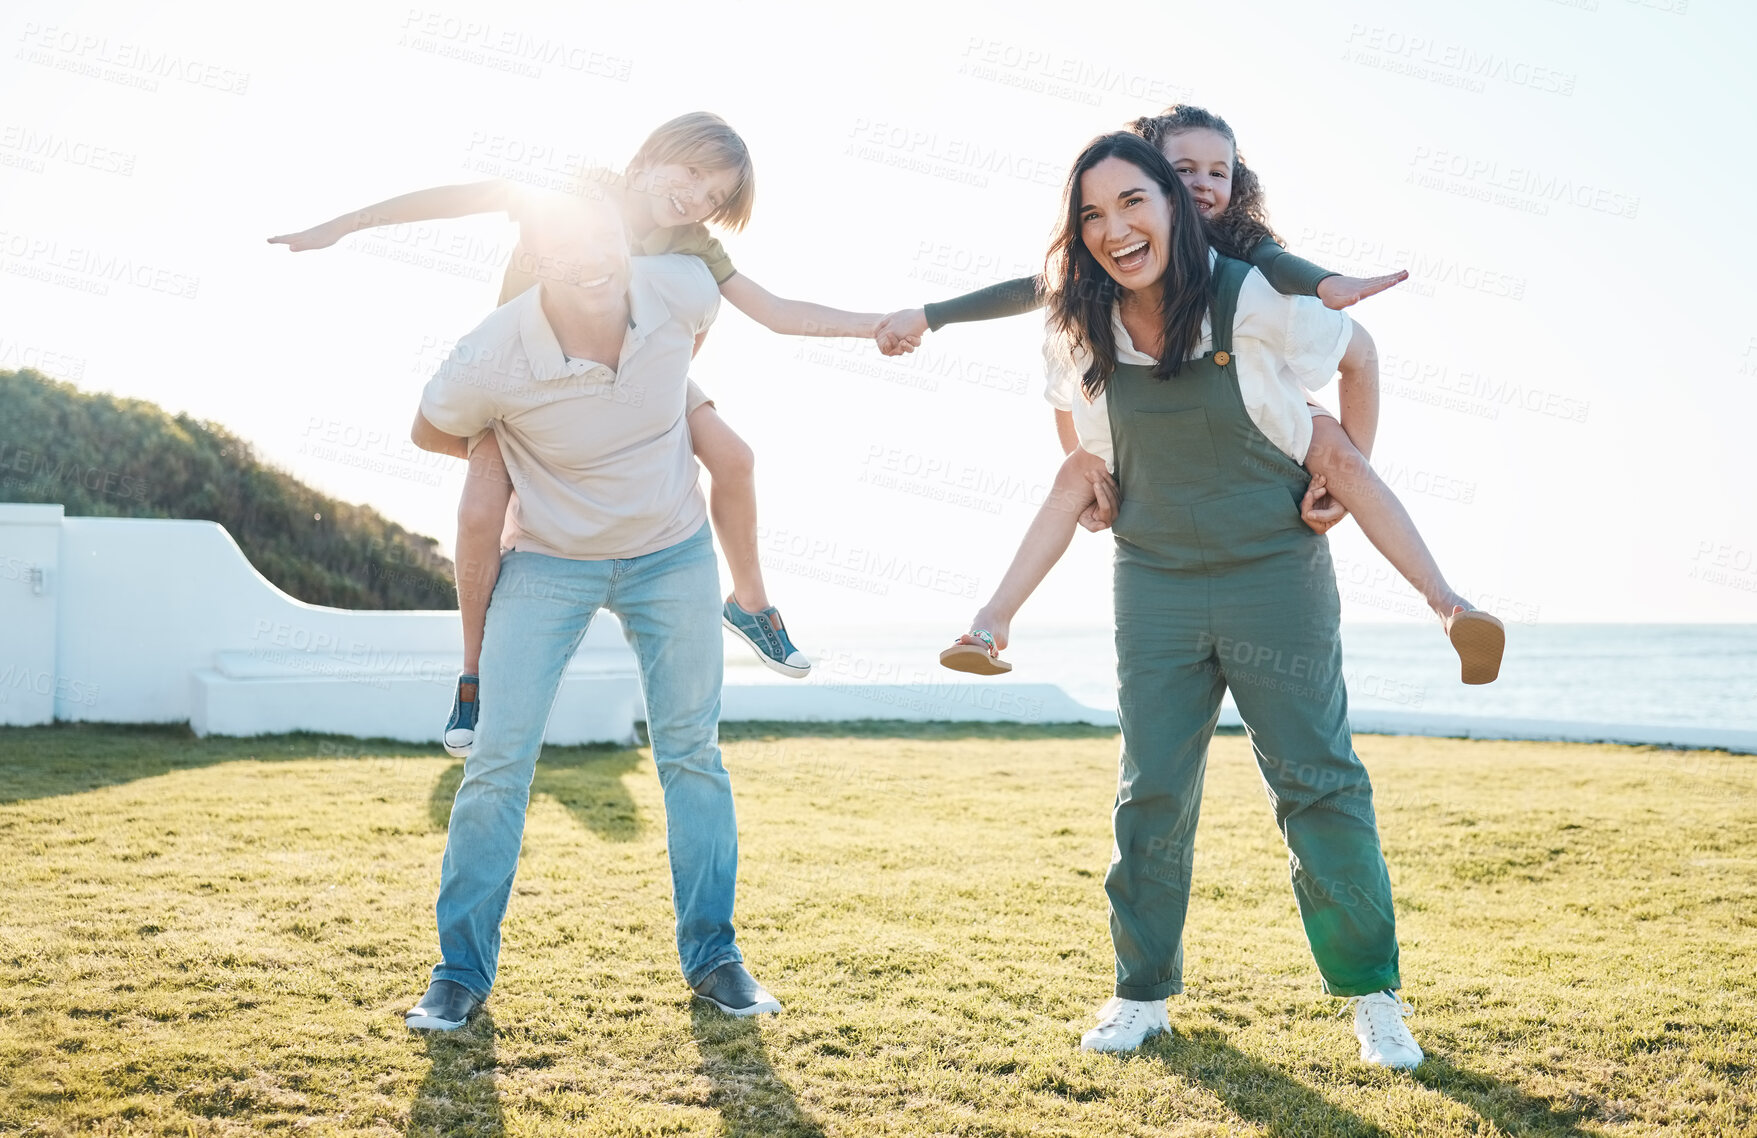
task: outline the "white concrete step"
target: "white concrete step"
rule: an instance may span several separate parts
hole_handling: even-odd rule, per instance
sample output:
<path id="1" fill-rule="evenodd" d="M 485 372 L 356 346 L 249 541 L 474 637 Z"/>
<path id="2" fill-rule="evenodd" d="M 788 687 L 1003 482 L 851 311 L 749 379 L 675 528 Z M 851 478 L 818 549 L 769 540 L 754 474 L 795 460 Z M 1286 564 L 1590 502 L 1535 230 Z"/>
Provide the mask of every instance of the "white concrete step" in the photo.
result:
<path id="1" fill-rule="evenodd" d="M 373 673 L 279 672 L 244 677 L 214 668 L 197 670 L 191 677 L 191 728 L 196 734 L 251 736 L 303 731 L 439 744 L 450 709 L 456 674 L 455 658 L 426 674 L 385 672 Z M 639 681 L 633 670 L 596 669 L 589 665 L 566 672 L 548 723 L 545 741 L 558 745 L 633 742 L 635 721 L 643 715 Z"/>
<path id="2" fill-rule="evenodd" d="M 811 681 L 726 685 L 723 695 L 722 721 L 761 720 L 805 722 L 828 722 L 869 720 L 1047 723 L 1086 723 L 1103 726 L 1116 726 L 1115 711 L 1087 707 L 1053 684 L 1008 682 L 1004 683 L 933 679 L 911 684 L 867 684 Z"/>

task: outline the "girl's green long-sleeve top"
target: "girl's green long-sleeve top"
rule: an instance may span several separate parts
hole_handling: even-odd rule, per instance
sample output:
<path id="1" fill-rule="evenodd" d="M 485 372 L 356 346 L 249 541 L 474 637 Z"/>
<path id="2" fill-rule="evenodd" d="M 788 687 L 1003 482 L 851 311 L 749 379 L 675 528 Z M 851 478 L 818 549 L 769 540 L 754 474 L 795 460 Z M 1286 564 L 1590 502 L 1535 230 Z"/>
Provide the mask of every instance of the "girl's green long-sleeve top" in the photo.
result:
<path id="1" fill-rule="evenodd" d="M 923 305 L 930 329 L 937 331 L 946 324 L 981 321 L 1023 314 L 1041 307 L 1043 301 L 1041 277 L 1021 277 L 982 288 L 949 300 Z M 1275 289 L 1285 295 L 1316 296 L 1318 284 L 1325 278 L 1339 274 L 1289 253 L 1272 239 L 1265 238 L 1253 250 L 1249 259 Z"/>

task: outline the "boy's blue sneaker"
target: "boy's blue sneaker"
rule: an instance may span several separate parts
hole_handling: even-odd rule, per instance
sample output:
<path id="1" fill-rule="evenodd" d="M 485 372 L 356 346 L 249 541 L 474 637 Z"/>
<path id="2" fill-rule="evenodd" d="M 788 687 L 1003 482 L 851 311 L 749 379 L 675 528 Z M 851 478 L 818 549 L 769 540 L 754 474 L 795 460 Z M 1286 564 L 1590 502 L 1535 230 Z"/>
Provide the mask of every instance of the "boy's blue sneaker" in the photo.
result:
<path id="1" fill-rule="evenodd" d="M 771 606 L 758 612 L 751 612 L 742 608 L 732 597 L 728 597 L 723 608 L 723 624 L 756 651 L 762 663 L 772 670 L 792 678 L 802 678 L 809 674 L 812 665 L 810 660 L 792 645 L 777 609 Z"/>
<path id="2" fill-rule="evenodd" d="M 478 691 L 479 687 L 478 677 L 473 674 L 460 674 L 452 709 L 443 737 L 444 749 L 453 757 L 468 758 L 472 750 L 479 711 Z"/>

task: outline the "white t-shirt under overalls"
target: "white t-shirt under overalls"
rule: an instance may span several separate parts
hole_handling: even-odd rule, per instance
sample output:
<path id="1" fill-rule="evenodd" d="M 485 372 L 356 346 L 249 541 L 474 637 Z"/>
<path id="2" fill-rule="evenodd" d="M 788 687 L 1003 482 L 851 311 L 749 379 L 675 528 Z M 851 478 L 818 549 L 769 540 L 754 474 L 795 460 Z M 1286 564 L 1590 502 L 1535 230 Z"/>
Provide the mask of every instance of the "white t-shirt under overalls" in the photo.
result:
<path id="1" fill-rule="evenodd" d="M 1315 297 L 1282 295 L 1270 285 L 1259 270 L 1252 268 L 1241 285 L 1234 322 L 1233 352 L 1242 400 L 1253 422 L 1271 442 L 1298 462 L 1303 463 L 1312 439 L 1311 415 L 1324 412 L 1308 404 L 1308 393 L 1330 383 L 1351 339 L 1353 323 L 1345 313 L 1329 309 Z M 1059 331 L 1047 327 L 1044 351 L 1047 378 L 1046 399 L 1059 410 L 1070 411 L 1081 448 L 1102 458 L 1114 472 L 1114 457 L 1106 394 L 1088 402 L 1082 389 L 1082 375 L 1091 358 L 1083 350 L 1070 359 Z M 1117 363 L 1153 365 L 1155 359 L 1136 350 L 1116 308 L 1112 311 Z M 1197 357 L 1212 349 L 1210 317 L 1204 314 Z"/>

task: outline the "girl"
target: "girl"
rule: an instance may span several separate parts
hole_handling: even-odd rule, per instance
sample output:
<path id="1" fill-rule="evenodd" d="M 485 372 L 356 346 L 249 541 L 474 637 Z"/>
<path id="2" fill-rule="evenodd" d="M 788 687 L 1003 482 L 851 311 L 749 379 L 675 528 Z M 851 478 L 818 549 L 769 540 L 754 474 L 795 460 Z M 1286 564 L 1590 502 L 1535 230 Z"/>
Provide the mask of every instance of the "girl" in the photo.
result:
<path id="1" fill-rule="evenodd" d="M 1344 416 L 1353 425 L 1348 433 L 1322 408 L 1260 390 L 1246 391 L 1246 402 L 1264 416 L 1263 435 L 1313 475 L 1301 510 L 1309 526 L 1322 534 L 1353 511 L 1371 542 L 1423 596 L 1439 618 L 1461 661 L 1462 682 L 1482 685 L 1496 679 L 1504 647 L 1504 627 L 1495 617 L 1478 611 L 1448 585 L 1404 507 L 1366 462 L 1377 421 L 1376 375 L 1369 391 L 1345 380 L 1340 390 Z M 1201 108 L 1181 105 L 1131 123 L 1131 129 L 1161 151 L 1190 192 L 1210 245 L 1224 255 L 1252 262 L 1279 292 L 1320 297 L 1330 309 L 1341 309 L 1406 279 L 1406 272 L 1370 279 L 1345 278 L 1286 253 L 1269 225 L 1260 184 L 1238 154 L 1232 130 L 1223 119 Z M 1005 645 L 1012 615 L 1065 550 L 1075 522 L 1090 504 L 1098 507 L 1085 518 L 1090 527 L 1109 512 L 1108 480 L 1087 458 L 1070 458 L 994 598 L 978 614 L 971 631 L 941 655 L 946 666 L 987 675 L 1011 669 L 997 654 Z M 910 310 L 888 317 L 878 333 L 882 349 L 888 336 L 909 338 L 949 321 L 993 318 L 1041 305 L 1039 282 L 1023 277 L 935 306 L 939 311 Z M 1077 454 L 1076 421 L 1093 410 L 1070 403 L 1057 409 L 1057 428 L 1065 453 Z"/>
<path id="2" fill-rule="evenodd" d="M 1423 1055 L 1404 1022 L 1392 893 L 1373 813 L 1371 780 L 1352 748 L 1341 662 L 1338 591 L 1326 539 L 1303 524 L 1296 504 L 1309 487 L 1308 473 L 1273 440 L 1278 424 L 1248 393 L 1282 391 L 1302 407 L 1300 383 L 1321 383 L 1339 368 L 1346 384 L 1369 387 L 1376 365 L 1371 338 L 1347 317 L 1311 299 L 1278 295 L 1251 265 L 1210 250 L 1192 196 L 1161 151 L 1135 134 L 1117 131 L 1088 145 L 1068 177 L 1062 221 L 1047 261 L 1052 385 L 1106 411 L 1074 419 L 1082 448 L 1111 448 L 1122 494 L 1114 526 L 1118 715 L 1123 741 L 1113 819 L 1113 855 L 1105 878 L 1116 967 L 1114 994 L 1080 1044 L 1087 1051 L 1127 1051 L 1169 1028 L 1166 998 L 1183 990 L 1183 934 L 1207 751 L 1224 691 L 1234 694 L 1290 856 L 1293 892 L 1326 993 L 1348 999 L 1364 1062 L 1412 1069 Z M 1346 399 L 1343 422 L 1370 448 L 1373 420 L 1357 423 Z"/>
<path id="3" fill-rule="evenodd" d="M 747 224 L 754 202 L 754 168 L 745 141 L 717 115 L 697 111 L 665 122 L 646 139 L 621 176 L 595 169 L 581 175 L 577 192 L 611 200 L 622 213 L 635 254 L 684 253 L 702 258 L 728 301 L 772 331 L 792 335 L 872 337 L 880 314 L 851 312 L 776 296 L 736 271 L 720 243 L 706 231 L 707 222 L 738 232 Z M 753 452 L 718 414 L 711 400 L 692 383 L 687 411 L 695 455 L 711 475 L 710 512 L 735 586 L 723 609 L 723 623 L 754 649 L 767 667 L 796 679 L 809 673 L 811 662 L 795 648 L 780 615 L 767 596 L 758 555 Z M 449 754 L 467 757 L 478 717 L 477 676 L 486 611 L 499 570 L 501 532 L 512 490 L 492 431 L 475 447 L 459 508 L 456 571 L 464 640 L 464 665 L 444 739 Z M 340 216 L 304 232 L 269 238 L 296 251 L 324 248 L 358 229 L 499 211 L 525 225 L 525 197 L 508 182 L 497 180 L 417 191 Z M 504 278 L 499 303 L 503 304 L 536 284 L 523 230 Z"/>

